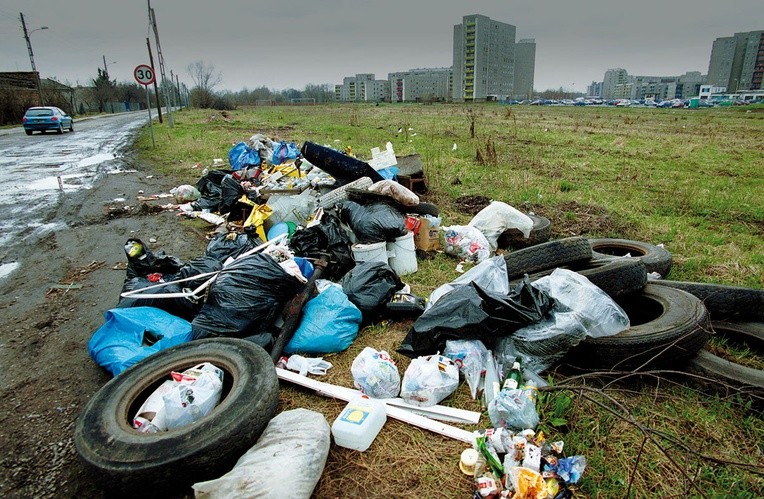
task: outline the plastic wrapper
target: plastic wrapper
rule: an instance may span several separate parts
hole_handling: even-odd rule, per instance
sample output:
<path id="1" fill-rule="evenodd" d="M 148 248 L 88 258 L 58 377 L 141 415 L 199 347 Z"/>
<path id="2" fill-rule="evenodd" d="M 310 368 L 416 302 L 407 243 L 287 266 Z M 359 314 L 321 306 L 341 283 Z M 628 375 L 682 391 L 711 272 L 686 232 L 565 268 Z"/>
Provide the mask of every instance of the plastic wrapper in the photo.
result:
<path id="1" fill-rule="evenodd" d="M 206 302 L 192 322 L 194 339 L 218 336 L 244 337 L 261 333 L 270 333 L 274 323 L 285 303 L 301 290 L 303 285 L 300 281 L 286 272 L 271 256 L 263 254 L 255 254 L 237 260 L 221 271 L 210 287 Z"/>
<path id="2" fill-rule="evenodd" d="M 334 365 L 320 357 L 316 358 L 309 358 L 294 354 L 287 359 L 286 368 L 292 371 L 298 372 L 300 375 L 305 376 L 310 373 L 316 375 L 326 375 L 327 371 Z"/>
<path id="3" fill-rule="evenodd" d="M 445 295 L 432 307 L 424 312 L 414 323 L 397 351 L 410 357 L 432 354 L 444 350 L 446 341 L 450 339 L 478 339 L 491 349 L 498 339 L 511 333 L 522 327 L 543 320 L 551 309 L 554 303 L 546 294 L 532 287 L 528 279 L 524 279 L 507 295 L 490 292 L 473 282 L 456 288 Z"/>
<path id="4" fill-rule="evenodd" d="M 535 429 L 539 422 L 539 418 L 534 402 L 520 389 L 502 389 L 488 406 L 488 410 L 489 416 L 494 427 L 505 427 L 514 431 L 520 431 L 526 429 Z"/>
<path id="5" fill-rule="evenodd" d="M 385 195 L 390 197 L 397 202 L 404 206 L 412 207 L 418 205 L 420 201 L 419 196 L 404 186 L 393 180 L 387 179 L 375 183 L 368 187 L 369 191 Z"/>
<path id="6" fill-rule="evenodd" d="M 324 470 L 331 444 L 330 427 L 324 416 L 320 413 L 300 408 L 282 412 L 271 420 L 255 444 L 237 461 L 232 470 L 217 479 L 193 484 L 195 499 L 264 498 L 281 499 L 285 497 L 296 499 L 309 499 Z"/>
<path id="7" fill-rule="evenodd" d="M 376 261 L 367 261 L 358 265 L 345 275 L 341 280 L 342 288 L 350 301 L 358 307 L 363 314 L 364 318 L 367 322 L 375 319 L 384 310 L 386 305 L 398 290 L 402 288 L 403 284 L 399 277 L 388 264 Z"/>
<path id="8" fill-rule="evenodd" d="M 495 351 L 503 372 L 507 371 L 516 357 L 520 357 L 524 367 L 536 373 L 546 370 L 558 361 L 573 347 L 582 341 L 586 335 L 586 329 L 580 321 L 577 313 L 570 311 L 561 312 L 554 309 L 549 318 L 517 330 L 513 334 L 500 339 L 497 345 Z"/>
<path id="9" fill-rule="evenodd" d="M 510 288 L 508 275 L 505 258 L 502 256 L 497 256 L 488 259 L 471 268 L 451 282 L 440 286 L 431 293 L 426 304 L 426 309 L 430 308 L 444 295 L 458 286 L 474 282 L 479 285 L 485 290 L 499 294 L 509 294 Z"/>
<path id="10" fill-rule="evenodd" d="M 308 301 L 303 308 L 299 326 L 283 350 L 286 353 L 298 352 L 307 353 L 333 353 L 343 351 L 349 347 L 357 336 L 362 318 L 362 313 L 349 299 L 339 284 L 329 283 L 319 294 Z"/>
<path id="11" fill-rule="evenodd" d="M 422 407 L 434 406 L 453 393 L 459 385 L 459 370 L 450 359 L 442 355 L 432 355 L 413 359 L 404 373 L 401 390 L 401 397 L 410 404 Z"/>
<path id="12" fill-rule="evenodd" d="M 377 203 L 366 205 L 362 205 L 353 201 L 344 201 L 338 204 L 340 219 L 352 229 L 358 243 L 363 244 L 368 244 L 383 241 L 391 241 L 399 237 L 406 235 L 408 231 L 406 227 L 405 216 L 393 207 L 385 203 Z"/>
<path id="13" fill-rule="evenodd" d="M 582 455 L 578 455 L 569 457 L 556 459 L 556 463 L 549 463 L 544 466 L 544 472 L 550 472 L 555 474 L 559 477 L 560 481 L 566 484 L 574 484 L 578 482 L 586 467 L 586 458 Z"/>
<path id="14" fill-rule="evenodd" d="M 520 499 L 546 499 L 548 496 L 548 491 L 543 476 L 537 472 L 524 467 L 514 467 L 507 471 L 508 480 L 512 485 L 516 497 Z"/>
<path id="15" fill-rule="evenodd" d="M 582 275 L 566 269 L 557 268 L 549 275 L 536 280 L 533 284 L 535 288 L 545 292 L 560 304 L 575 312 L 586 330 L 587 335 L 595 338 L 615 335 L 629 328 L 630 322 L 627 314 L 612 298 Z"/>
<path id="16" fill-rule="evenodd" d="M 178 204 L 188 203 L 197 200 L 201 198 L 201 194 L 198 189 L 194 186 L 190 185 L 181 185 L 175 187 L 170 190 L 170 194 L 172 194 L 175 200 Z"/>
<path id="17" fill-rule="evenodd" d="M 472 398 L 476 400 L 478 388 L 483 370 L 484 370 L 488 351 L 480 340 L 447 340 L 445 349 L 443 354 L 451 359 L 465 378 L 468 384 Z"/>
<path id="18" fill-rule="evenodd" d="M 448 226 L 443 228 L 444 234 L 444 252 L 461 260 L 475 263 L 479 263 L 490 257 L 491 251 L 489 242 L 480 230 L 471 226 Z"/>
<path id="19" fill-rule="evenodd" d="M 351 371 L 354 381 L 354 386 L 363 393 L 373 398 L 396 398 L 401 390 L 401 380 L 399 372 L 395 363 L 386 351 L 378 351 L 370 347 L 365 347 L 352 362 Z"/>
<path id="20" fill-rule="evenodd" d="M 496 250 L 497 246 L 497 239 L 501 233 L 510 228 L 517 228 L 527 240 L 533 227 L 533 220 L 527 215 L 507 204 L 499 201 L 492 201 L 489 205 L 476 214 L 468 224 L 468 226 L 475 227 L 484 235 L 488 242 L 492 252 Z"/>

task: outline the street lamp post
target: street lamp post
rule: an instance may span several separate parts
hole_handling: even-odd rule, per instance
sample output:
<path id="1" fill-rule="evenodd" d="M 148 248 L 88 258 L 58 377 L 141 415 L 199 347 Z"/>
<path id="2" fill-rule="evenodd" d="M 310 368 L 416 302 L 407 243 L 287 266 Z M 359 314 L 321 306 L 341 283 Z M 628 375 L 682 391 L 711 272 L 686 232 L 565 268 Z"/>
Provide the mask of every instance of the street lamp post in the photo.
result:
<path id="1" fill-rule="evenodd" d="M 103 55 L 104 73 L 106 79 L 109 80 L 109 76 L 107 64 L 106 60 L 105 55 Z M 115 64 L 119 61 L 112 61 L 108 63 L 111 64 Z"/>
<path id="2" fill-rule="evenodd" d="M 45 105 L 43 98 L 41 87 L 41 80 L 34 61 L 34 57 L 30 39 L 30 35 L 36 31 L 47 30 L 48 26 L 44 26 L 28 31 L 24 19 L 23 13 L 20 13 L 20 19 L 22 26 L 24 35 L 27 45 L 32 69 L 35 74 L 39 99 L 41 105 Z"/>

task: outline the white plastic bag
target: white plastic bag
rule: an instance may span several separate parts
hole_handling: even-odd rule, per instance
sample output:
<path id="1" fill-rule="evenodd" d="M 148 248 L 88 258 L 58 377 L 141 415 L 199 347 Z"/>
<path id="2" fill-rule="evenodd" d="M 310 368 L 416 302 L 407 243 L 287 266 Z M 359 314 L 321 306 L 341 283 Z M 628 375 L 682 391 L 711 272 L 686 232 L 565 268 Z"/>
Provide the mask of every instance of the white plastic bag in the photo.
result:
<path id="1" fill-rule="evenodd" d="M 475 227 L 469 226 L 450 226 L 443 227 L 444 235 L 444 249 L 445 253 L 463 260 L 469 261 L 475 263 L 479 263 L 490 257 L 491 250 L 489 242 L 480 230 Z"/>
<path id="2" fill-rule="evenodd" d="M 371 149 L 372 158 L 367 163 L 375 170 L 380 170 L 385 168 L 397 166 L 397 159 L 395 155 L 392 143 L 388 141 L 386 144 L 386 148 L 383 152 L 377 146 Z"/>
<path id="3" fill-rule="evenodd" d="M 486 238 L 490 245 L 492 253 L 497 247 L 497 239 L 501 233 L 510 228 L 517 228 L 527 240 L 533 227 L 533 220 L 527 215 L 507 204 L 499 201 L 492 201 L 489 205 L 476 214 L 468 224 L 469 226 L 477 228 Z"/>
<path id="4" fill-rule="evenodd" d="M 489 416 L 494 427 L 504 427 L 510 430 L 517 431 L 528 429 L 535 429 L 539 422 L 539 417 L 533 401 L 524 390 L 518 389 L 502 389 L 496 397 L 489 403 L 488 408 Z"/>
<path id="5" fill-rule="evenodd" d="M 475 339 L 468 340 L 447 340 L 445 349 L 443 354 L 451 359 L 465 378 L 469 386 L 472 398 L 476 400 L 478 387 L 482 373 L 485 368 L 488 351 L 482 341 Z"/>
<path id="6" fill-rule="evenodd" d="M 395 363 L 386 351 L 378 351 L 370 347 L 365 347 L 353 361 L 351 371 L 354 381 L 354 386 L 363 393 L 373 398 L 394 398 L 398 396 L 401 386 L 401 381 L 398 369 Z"/>
<path id="7" fill-rule="evenodd" d="M 231 471 L 216 479 L 193 484 L 195 499 L 262 498 L 309 498 L 322 474 L 325 466 L 331 444 L 329 424 L 321 413 L 299 408 L 280 413 L 271 420 L 254 446 L 241 456 Z"/>
<path id="8" fill-rule="evenodd" d="M 545 292 L 559 303 L 575 312 L 586 330 L 587 335 L 597 338 L 615 335 L 629 328 L 630 322 L 627 314 L 612 298 L 582 275 L 566 269 L 557 268 L 549 275 L 541 278 L 532 283 L 533 287 Z"/>
<path id="9" fill-rule="evenodd" d="M 191 423 L 200 419 L 210 413 L 219 402 L 222 394 L 223 371 L 210 363 L 203 363 L 179 373 L 175 371 L 171 373 L 172 380 L 167 380 L 154 391 L 140 407 L 133 421 L 133 427 L 142 432 L 152 432 L 164 431 Z"/>
<path id="10" fill-rule="evenodd" d="M 459 370 L 450 359 L 442 355 L 432 355 L 417 358 L 412 360 L 404 375 L 401 390 L 401 397 L 410 404 L 422 407 L 426 407 L 435 405 L 453 393 L 459 385 Z"/>
<path id="11" fill-rule="evenodd" d="M 427 302 L 425 310 L 429 309 L 434 303 L 444 295 L 458 286 L 468 284 L 473 281 L 480 286 L 484 290 L 501 294 L 509 294 L 510 290 L 506 261 L 503 256 L 497 256 L 488 259 L 473 267 L 450 283 L 444 284 L 435 289 L 430 295 Z"/>

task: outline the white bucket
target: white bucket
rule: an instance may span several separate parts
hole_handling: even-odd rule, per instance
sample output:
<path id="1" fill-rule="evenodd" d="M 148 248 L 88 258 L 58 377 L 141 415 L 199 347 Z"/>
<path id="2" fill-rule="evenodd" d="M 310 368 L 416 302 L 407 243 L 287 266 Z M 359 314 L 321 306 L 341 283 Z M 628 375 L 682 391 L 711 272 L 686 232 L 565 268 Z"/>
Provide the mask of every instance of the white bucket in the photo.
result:
<path id="1" fill-rule="evenodd" d="M 369 261 L 377 261 L 388 264 L 388 257 L 386 243 L 383 241 L 369 244 L 355 244 L 351 246 L 351 248 L 355 261 L 358 263 Z"/>
<path id="2" fill-rule="evenodd" d="M 409 232 L 404 236 L 397 238 L 392 242 L 387 242 L 387 253 L 389 257 L 389 265 L 399 276 L 416 272 L 418 269 L 415 247 L 414 236 L 413 232 Z"/>

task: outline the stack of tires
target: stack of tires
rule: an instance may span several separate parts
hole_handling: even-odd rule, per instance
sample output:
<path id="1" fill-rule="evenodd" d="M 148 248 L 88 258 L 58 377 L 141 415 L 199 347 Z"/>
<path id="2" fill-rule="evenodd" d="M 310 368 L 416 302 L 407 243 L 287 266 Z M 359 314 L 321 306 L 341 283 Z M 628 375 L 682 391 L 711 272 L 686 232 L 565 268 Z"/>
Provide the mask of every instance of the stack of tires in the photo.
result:
<path id="1" fill-rule="evenodd" d="M 526 273 L 532 281 L 549 274 L 556 268 L 565 268 L 582 274 L 604 291 L 625 310 L 632 327 L 614 336 L 602 338 L 588 338 L 572 350 L 566 358 L 569 363 L 592 369 L 627 370 L 643 370 L 653 368 L 681 369 L 704 375 L 750 392 L 764 392 L 764 371 L 736 364 L 714 355 L 704 348 L 711 333 L 745 341 L 752 348 L 764 349 L 764 291 L 739 287 L 665 280 L 671 269 L 672 259 L 666 248 L 639 241 L 619 239 L 571 237 L 528 245 L 505 255 L 510 281 L 517 284 Z"/>

